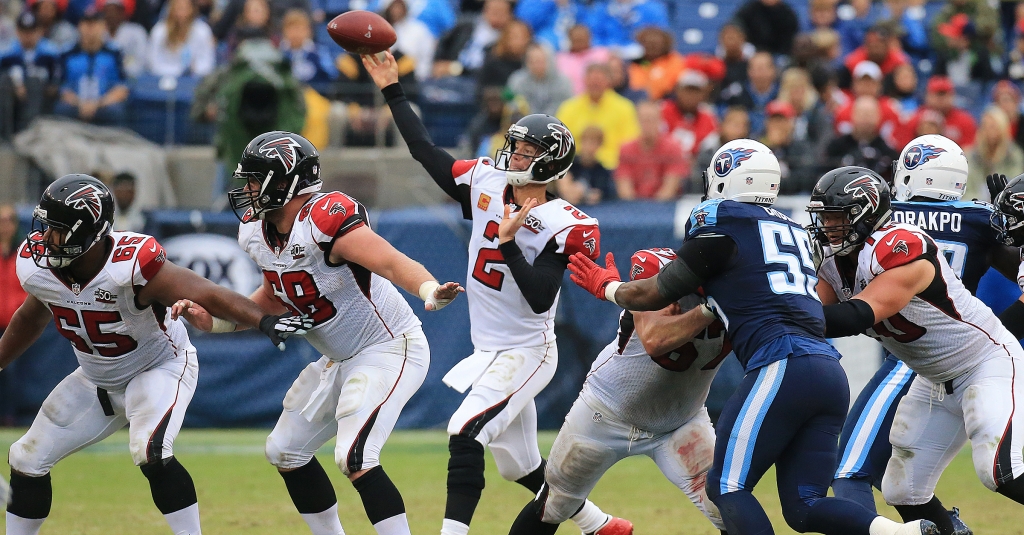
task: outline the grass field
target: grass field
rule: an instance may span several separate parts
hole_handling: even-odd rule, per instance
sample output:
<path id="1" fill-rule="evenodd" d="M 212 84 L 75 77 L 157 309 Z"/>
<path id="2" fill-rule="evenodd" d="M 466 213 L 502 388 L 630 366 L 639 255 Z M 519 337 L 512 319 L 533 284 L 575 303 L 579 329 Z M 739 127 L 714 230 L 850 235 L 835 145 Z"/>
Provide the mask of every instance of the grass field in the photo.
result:
<path id="1" fill-rule="evenodd" d="M 262 455 L 267 430 L 185 430 L 175 444 L 176 455 L 190 471 L 196 483 L 205 534 L 306 534 L 310 533 L 293 508 L 282 481 Z M 53 469 L 54 502 L 51 515 L 42 529 L 43 534 L 141 535 L 170 532 L 152 502 L 146 480 L 132 464 L 127 448 L 127 435 L 124 431 L 63 461 Z M 590 497 L 608 512 L 633 520 L 638 535 L 718 535 L 679 490 L 668 484 L 649 459 L 637 457 L 623 461 L 611 469 Z M 392 436 L 384 450 L 382 462 L 404 496 L 414 534 L 438 534 L 444 509 L 447 439 L 443 432 L 399 432 Z M 1024 509 L 1003 497 L 987 491 L 976 478 L 967 449 L 958 456 L 941 480 L 938 493 L 947 505 L 957 505 L 977 535 L 1024 535 Z M 487 486 L 473 522 L 472 534 L 504 534 L 530 495 L 524 488 L 501 479 L 488 456 Z M 336 484 L 341 519 L 348 535 L 374 535 L 355 490 L 334 466 L 332 448 L 322 449 L 320 459 Z M 783 522 L 775 490 L 773 473 L 768 474 L 756 491 L 779 533 L 793 533 Z M 23 430 L 0 429 L 0 445 L 4 452 Z M 541 440 L 542 451 L 547 453 L 555 434 L 543 433 Z M 580 533 L 569 523 L 558 530 L 561 535 Z M 893 509 L 882 506 L 881 511 L 891 518 L 898 518 Z"/>

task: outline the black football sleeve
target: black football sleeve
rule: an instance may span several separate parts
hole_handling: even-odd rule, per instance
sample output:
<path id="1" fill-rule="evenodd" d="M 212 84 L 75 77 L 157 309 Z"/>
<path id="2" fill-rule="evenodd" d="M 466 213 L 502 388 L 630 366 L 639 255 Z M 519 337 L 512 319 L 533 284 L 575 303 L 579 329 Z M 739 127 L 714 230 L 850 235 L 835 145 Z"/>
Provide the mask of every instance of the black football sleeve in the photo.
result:
<path id="1" fill-rule="evenodd" d="M 557 253 L 557 244 L 554 240 L 550 241 L 535 259 L 532 265 L 527 261 L 515 241 L 511 240 L 498 246 L 510 270 L 512 276 L 534 313 L 540 314 L 549 310 L 553 304 L 560 288 L 564 273 L 569 263 L 568 255 Z"/>
<path id="2" fill-rule="evenodd" d="M 677 258 L 665 266 L 657 275 L 659 296 L 669 301 L 676 301 L 685 296 L 693 293 L 706 281 L 728 269 L 735 260 L 738 250 L 736 243 L 731 237 L 721 234 L 702 234 L 685 241 L 677 251 Z"/>

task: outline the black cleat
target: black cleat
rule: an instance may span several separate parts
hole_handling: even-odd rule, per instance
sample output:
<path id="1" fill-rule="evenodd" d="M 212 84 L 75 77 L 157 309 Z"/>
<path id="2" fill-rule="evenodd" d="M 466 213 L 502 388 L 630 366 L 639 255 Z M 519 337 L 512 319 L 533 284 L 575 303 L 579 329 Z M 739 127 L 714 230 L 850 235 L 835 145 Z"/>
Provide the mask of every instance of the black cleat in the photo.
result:
<path id="1" fill-rule="evenodd" d="M 954 535 L 973 535 L 973 531 L 966 525 L 960 517 L 959 510 L 956 506 L 949 513 L 954 529 Z"/>

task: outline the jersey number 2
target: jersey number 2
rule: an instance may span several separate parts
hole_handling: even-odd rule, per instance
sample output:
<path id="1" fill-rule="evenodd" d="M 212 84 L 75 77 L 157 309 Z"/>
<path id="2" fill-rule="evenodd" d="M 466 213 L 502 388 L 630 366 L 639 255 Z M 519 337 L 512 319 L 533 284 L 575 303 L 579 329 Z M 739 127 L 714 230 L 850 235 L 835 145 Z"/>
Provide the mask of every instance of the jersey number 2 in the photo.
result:
<path id="1" fill-rule="evenodd" d="M 482 284 L 497 291 L 501 290 L 503 281 L 505 274 L 500 271 L 492 269 L 492 265 L 504 263 L 504 258 L 501 252 L 496 248 L 486 248 L 480 247 L 472 274 L 473 278 Z M 493 220 L 488 222 L 485 227 L 483 236 L 487 240 L 494 242 L 498 237 L 499 224 Z"/>

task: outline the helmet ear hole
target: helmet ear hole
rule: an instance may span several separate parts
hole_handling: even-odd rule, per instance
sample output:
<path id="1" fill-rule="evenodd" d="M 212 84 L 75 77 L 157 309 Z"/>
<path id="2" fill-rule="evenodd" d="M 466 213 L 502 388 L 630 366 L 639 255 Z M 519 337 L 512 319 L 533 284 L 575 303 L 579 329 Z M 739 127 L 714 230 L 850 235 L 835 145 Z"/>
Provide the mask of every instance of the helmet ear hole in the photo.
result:
<path id="1" fill-rule="evenodd" d="M 722 181 L 718 184 L 717 193 L 719 193 L 719 194 L 723 193 L 725 185 Z"/>
<path id="2" fill-rule="evenodd" d="M 904 181 L 904 185 L 909 185 L 910 179 L 911 178 L 910 175 L 905 175 L 904 178 L 903 183 Z"/>

